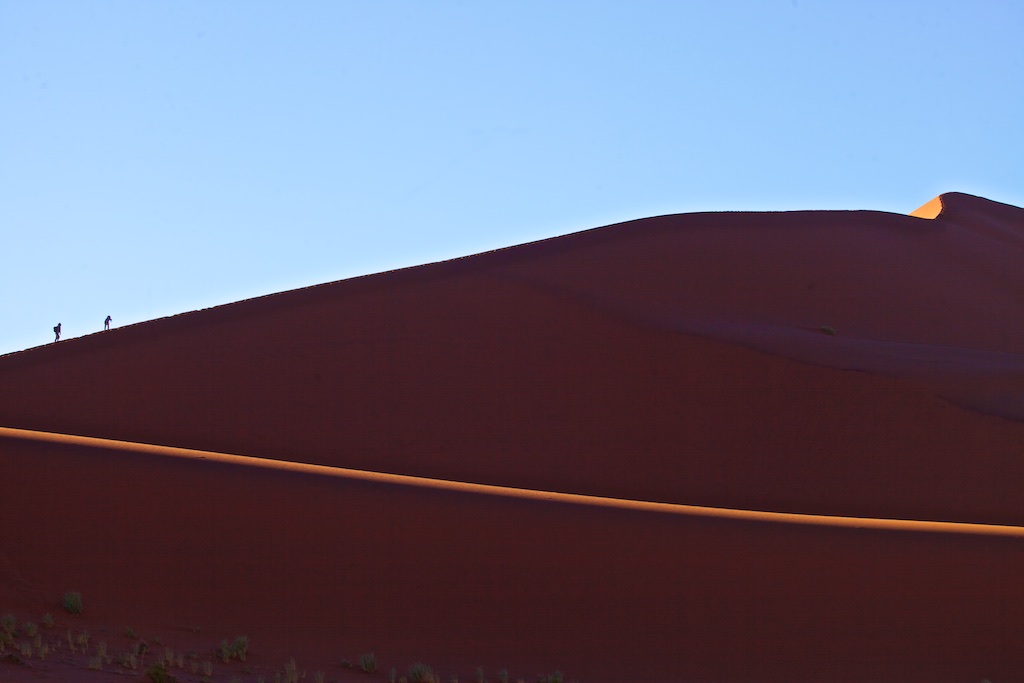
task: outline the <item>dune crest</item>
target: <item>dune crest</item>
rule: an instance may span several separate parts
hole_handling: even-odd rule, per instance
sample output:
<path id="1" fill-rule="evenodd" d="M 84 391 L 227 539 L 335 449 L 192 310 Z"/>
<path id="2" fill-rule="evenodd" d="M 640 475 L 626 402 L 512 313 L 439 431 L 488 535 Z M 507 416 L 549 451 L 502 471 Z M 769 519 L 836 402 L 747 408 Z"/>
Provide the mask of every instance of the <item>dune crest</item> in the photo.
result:
<path id="1" fill-rule="evenodd" d="M 985 215 L 1015 223 L 1024 223 L 1024 208 L 1018 207 L 970 194 L 959 192 L 948 192 L 940 195 L 910 213 L 911 216 L 932 219 L 940 216 L 947 217 L 972 214 L 977 215 Z"/>

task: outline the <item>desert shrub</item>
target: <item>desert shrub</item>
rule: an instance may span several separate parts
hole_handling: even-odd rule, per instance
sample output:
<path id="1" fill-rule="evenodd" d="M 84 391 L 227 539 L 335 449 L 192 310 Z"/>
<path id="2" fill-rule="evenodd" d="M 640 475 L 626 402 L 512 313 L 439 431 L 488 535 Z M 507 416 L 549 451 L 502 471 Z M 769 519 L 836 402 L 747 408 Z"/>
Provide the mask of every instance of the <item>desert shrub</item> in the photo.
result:
<path id="1" fill-rule="evenodd" d="M 230 644 L 226 639 L 222 640 L 217 651 L 217 655 L 224 663 L 228 663 L 231 659 L 246 660 L 248 645 L 248 640 L 247 636 L 241 635 L 236 637 Z"/>
<path id="2" fill-rule="evenodd" d="M 509 679 L 509 674 L 507 669 L 503 669 L 498 672 L 498 678 L 501 683 L 508 683 Z"/>
<path id="3" fill-rule="evenodd" d="M 42 619 L 43 626 L 48 629 L 54 628 L 55 624 L 55 620 L 52 614 L 46 613 Z"/>
<path id="4" fill-rule="evenodd" d="M 231 647 L 232 651 L 232 656 L 242 661 L 246 660 L 248 645 L 249 645 L 247 636 L 243 635 L 238 635 L 234 640 Z"/>
<path id="5" fill-rule="evenodd" d="M 298 683 L 299 678 L 297 665 L 293 656 L 284 665 L 285 679 L 286 683 Z"/>
<path id="6" fill-rule="evenodd" d="M 431 667 L 422 663 L 418 662 L 411 665 L 408 670 L 410 680 L 414 683 L 435 683 L 437 679 Z"/>
<path id="7" fill-rule="evenodd" d="M 819 328 L 822 333 L 832 336 L 836 336 L 837 332 L 835 328 L 829 325 L 823 325 Z"/>
<path id="8" fill-rule="evenodd" d="M 163 662 L 157 662 L 150 667 L 147 671 L 148 678 L 154 683 L 175 683 L 176 679 L 168 670 L 166 666 Z"/>
<path id="9" fill-rule="evenodd" d="M 366 673 L 371 674 L 376 671 L 377 665 L 375 654 L 371 652 L 369 653 L 365 653 L 360 656 L 360 669 Z"/>
<path id="10" fill-rule="evenodd" d="M 38 631 L 38 626 L 33 622 L 25 622 L 22 626 L 22 632 L 26 637 L 33 638 L 37 635 Z"/>
<path id="11" fill-rule="evenodd" d="M 13 614 L 5 614 L 0 620 L 0 628 L 6 633 L 12 636 L 15 632 L 17 621 Z"/>
<path id="12" fill-rule="evenodd" d="M 67 592 L 64 596 L 63 601 L 63 605 L 66 611 L 74 615 L 78 615 L 82 613 L 84 608 L 83 601 L 81 594 L 77 592 Z"/>

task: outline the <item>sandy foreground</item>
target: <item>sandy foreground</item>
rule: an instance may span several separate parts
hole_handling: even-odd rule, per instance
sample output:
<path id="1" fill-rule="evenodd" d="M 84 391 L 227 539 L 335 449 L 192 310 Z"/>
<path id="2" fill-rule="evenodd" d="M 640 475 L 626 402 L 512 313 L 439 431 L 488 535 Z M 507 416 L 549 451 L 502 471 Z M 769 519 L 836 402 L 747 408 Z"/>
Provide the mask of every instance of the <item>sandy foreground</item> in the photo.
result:
<path id="1" fill-rule="evenodd" d="M 120 681 L 139 677 L 162 656 L 178 681 L 231 681 L 286 680 L 291 657 L 306 680 L 385 680 L 422 661 L 442 680 L 508 679 L 601 681 L 1024 681 L 1024 314 L 1024 209 L 951 192 L 908 216 L 868 211 L 685 214 L 639 220 L 451 261 L 312 287 L 134 325 L 0 357 L 0 611 L 17 623 L 0 654 L 0 680 Z M 246 661 L 217 659 L 217 645 L 244 633 L 249 643 Z M 71 616 L 60 605 L 66 591 L 81 592 L 86 611 Z M 143 640 L 149 650 L 135 670 L 119 662 Z M 359 670 L 359 656 L 373 652 L 378 667 L 372 675 Z M 100 641 L 110 654 L 93 670 Z"/>

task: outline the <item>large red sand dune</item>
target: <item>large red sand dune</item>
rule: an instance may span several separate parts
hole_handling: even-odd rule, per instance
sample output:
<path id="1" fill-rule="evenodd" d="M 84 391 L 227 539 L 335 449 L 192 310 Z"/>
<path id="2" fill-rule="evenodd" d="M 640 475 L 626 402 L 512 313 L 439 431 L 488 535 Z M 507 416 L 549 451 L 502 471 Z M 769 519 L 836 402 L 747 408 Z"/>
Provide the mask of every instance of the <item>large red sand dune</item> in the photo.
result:
<path id="1" fill-rule="evenodd" d="M 97 630 L 130 623 L 204 651 L 240 632 L 251 637 L 253 677 L 293 656 L 346 681 L 341 661 L 374 650 L 385 670 L 421 660 L 471 681 L 476 666 L 528 680 L 557 668 L 580 681 L 797 680 L 1024 680 L 1024 281 L 1024 210 L 954 192 L 908 216 L 870 211 L 688 214 L 640 220 L 452 261 L 308 288 L 113 330 L 0 357 L 0 425 L 17 429 L 0 432 L 0 610 L 28 616 L 55 611 L 64 590 L 81 589 L 89 607 L 79 620 Z M 0 678 L 22 674 L 28 667 L 0 662 Z M 53 658 L 31 670 L 44 675 Z"/>

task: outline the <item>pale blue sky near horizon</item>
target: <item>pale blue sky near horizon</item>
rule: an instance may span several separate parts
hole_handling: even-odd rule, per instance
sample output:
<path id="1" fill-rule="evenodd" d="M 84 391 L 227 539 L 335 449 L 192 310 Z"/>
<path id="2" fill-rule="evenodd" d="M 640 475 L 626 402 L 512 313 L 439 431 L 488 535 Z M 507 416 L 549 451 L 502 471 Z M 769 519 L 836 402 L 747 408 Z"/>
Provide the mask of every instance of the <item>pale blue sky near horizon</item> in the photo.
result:
<path id="1" fill-rule="evenodd" d="M 0 0 L 0 354 L 51 342 L 58 321 L 66 339 L 98 331 L 109 314 L 115 327 L 270 293 L 489 250 L 646 216 L 699 211 L 869 209 L 907 213 L 942 192 L 961 191 L 1024 207 L 1024 3 L 1007 0 L 826 2 L 813 0 L 459 1 Z"/>

